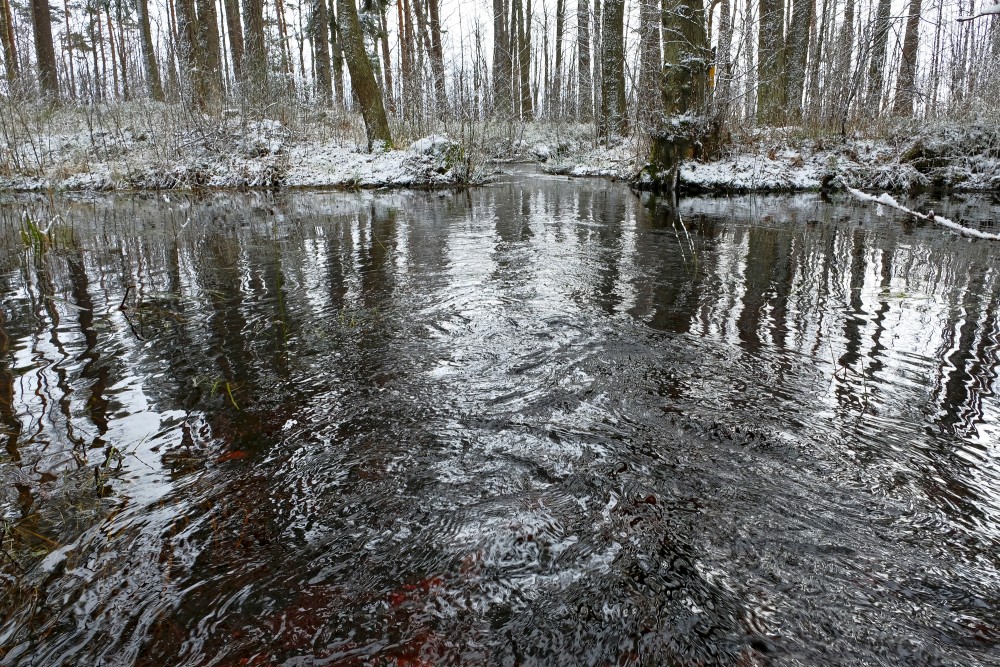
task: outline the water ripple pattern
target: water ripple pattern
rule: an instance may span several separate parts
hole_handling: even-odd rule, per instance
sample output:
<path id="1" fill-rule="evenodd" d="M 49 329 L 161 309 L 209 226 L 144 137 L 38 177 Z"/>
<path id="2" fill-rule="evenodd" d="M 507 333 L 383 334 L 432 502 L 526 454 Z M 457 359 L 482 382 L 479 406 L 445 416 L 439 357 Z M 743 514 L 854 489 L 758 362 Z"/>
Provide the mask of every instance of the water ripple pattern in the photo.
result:
<path id="1" fill-rule="evenodd" d="M 397 665 L 995 665 L 1000 638 L 1000 462 L 997 385 L 1000 350 L 1000 277 L 993 247 L 847 201 L 810 196 L 684 200 L 676 207 L 605 181 L 564 179 L 527 172 L 480 189 L 454 192 L 232 194 L 2 200 L 0 209 L 0 664 L 15 666 L 126 665 L 230 666 Z M 996 209 L 963 201 L 932 201 L 935 209 L 982 225 Z"/>

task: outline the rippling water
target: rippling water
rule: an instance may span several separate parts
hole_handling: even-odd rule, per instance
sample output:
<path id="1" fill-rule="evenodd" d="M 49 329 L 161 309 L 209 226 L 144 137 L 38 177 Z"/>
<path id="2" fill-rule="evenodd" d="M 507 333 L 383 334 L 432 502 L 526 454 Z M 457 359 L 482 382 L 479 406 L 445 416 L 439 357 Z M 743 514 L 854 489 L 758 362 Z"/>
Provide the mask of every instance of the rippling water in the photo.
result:
<path id="1" fill-rule="evenodd" d="M 10 201 L 0 205 L 0 512 L 0 662 L 6 665 L 642 665 L 997 664 L 1000 637 L 1000 461 L 997 387 L 1000 287 L 996 244 L 972 241 L 843 200 L 824 202 L 817 196 L 684 200 L 676 211 L 603 181 L 569 180 L 528 173 L 470 192 L 174 196 Z M 994 213 L 983 201 L 935 203 L 936 210 L 974 220 Z"/>

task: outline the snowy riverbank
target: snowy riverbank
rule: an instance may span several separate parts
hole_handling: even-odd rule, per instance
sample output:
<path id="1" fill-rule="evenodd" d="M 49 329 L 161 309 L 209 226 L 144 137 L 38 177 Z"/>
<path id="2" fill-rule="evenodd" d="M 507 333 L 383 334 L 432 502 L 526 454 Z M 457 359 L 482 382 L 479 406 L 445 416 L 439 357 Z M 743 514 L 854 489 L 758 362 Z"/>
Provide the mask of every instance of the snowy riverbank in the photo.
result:
<path id="1" fill-rule="evenodd" d="M 487 179 L 490 162 L 533 161 L 550 173 L 633 180 L 643 167 L 650 148 L 648 138 L 634 137 L 606 145 L 597 142 L 592 125 L 565 123 L 496 124 L 469 129 L 465 143 L 447 137 L 447 129 L 415 141 L 406 140 L 395 150 L 366 152 L 359 118 L 316 115 L 290 123 L 271 119 L 249 120 L 234 112 L 219 119 L 171 115 L 169 106 L 147 107 L 126 112 L 114 109 L 89 117 L 83 110 L 59 111 L 43 123 L 4 126 L 7 141 L 0 149 L 0 190 L 31 191 L 100 191 L 189 189 L 433 187 L 477 183 Z M 680 187 L 687 193 L 776 192 L 818 190 L 833 182 L 864 190 L 914 191 L 938 188 L 955 191 L 1000 191 L 1000 128 L 990 125 L 951 125 L 925 126 L 917 132 L 900 129 L 883 138 L 852 137 L 814 138 L 797 128 L 757 130 L 736 135 L 723 156 L 711 162 L 687 160 L 680 171 Z"/>
<path id="2" fill-rule="evenodd" d="M 861 189 L 900 191 L 926 190 L 936 188 L 953 191 L 1000 191 L 1000 128 L 987 125 L 931 125 L 916 133 L 901 130 L 887 138 L 873 139 L 859 136 L 818 139 L 804 136 L 797 128 L 762 130 L 739 137 L 718 160 L 706 161 L 686 160 L 680 171 L 680 189 L 689 193 L 776 192 L 818 190 L 834 182 Z M 647 154 L 636 140 L 626 140 L 615 146 L 560 152 L 545 144 L 535 145 L 533 153 L 545 157 L 544 168 L 553 173 L 582 176 L 604 176 L 633 180 L 645 162 L 635 156 Z"/>
<path id="3" fill-rule="evenodd" d="M 25 122 L 8 133 L 8 142 L 0 148 L 0 190 L 29 191 L 79 191 L 277 188 L 355 188 L 440 186 L 474 182 L 483 176 L 458 143 L 437 134 L 404 144 L 402 148 L 369 152 L 363 149 L 364 136 L 357 118 L 337 118 L 332 122 L 320 115 L 311 123 L 286 124 L 274 119 L 248 120 L 233 113 L 221 119 L 177 117 L 167 113 L 168 107 L 148 107 L 115 116 L 115 110 L 105 112 L 95 125 L 79 111 L 55 113 L 56 119 L 36 126 Z"/>

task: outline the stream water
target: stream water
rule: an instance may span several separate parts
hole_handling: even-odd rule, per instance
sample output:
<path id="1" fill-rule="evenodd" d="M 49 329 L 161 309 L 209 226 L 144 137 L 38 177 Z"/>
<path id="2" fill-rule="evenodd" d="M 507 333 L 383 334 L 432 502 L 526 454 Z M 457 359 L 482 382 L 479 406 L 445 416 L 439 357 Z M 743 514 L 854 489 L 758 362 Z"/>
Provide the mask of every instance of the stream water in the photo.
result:
<path id="1" fill-rule="evenodd" d="M 1000 400 L 1000 266 L 995 243 L 971 240 L 860 204 L 816 195 L 684 200 L 675 211 L 617 184 L 523 173 L 470 192 L 221 194 L 72 198 L 10 198 L 0 203 L 0 517 L 0 665 L 734 665 L 1000 665 Z M 934 202 L 935 211 L 979 224 L 999 209 L 982 200 Z"/>

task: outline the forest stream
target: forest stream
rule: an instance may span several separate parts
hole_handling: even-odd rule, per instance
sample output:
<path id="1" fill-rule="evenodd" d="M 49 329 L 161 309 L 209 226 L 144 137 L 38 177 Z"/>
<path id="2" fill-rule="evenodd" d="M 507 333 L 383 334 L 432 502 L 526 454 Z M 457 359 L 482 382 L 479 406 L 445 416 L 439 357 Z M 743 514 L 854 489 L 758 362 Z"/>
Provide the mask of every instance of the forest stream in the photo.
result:
<path id="1" fill-rule="evenodd" d="M 842 196 L 803 195 L 683 199 L 675 209 L 619 184 L 524 171 L 473 190 L 174 194 L 4 198 L 0 205 L 0 664 L 12 666 L 617 665 L 997 665 L 1000 640 L 1000 265 L 996 243 L 964 237 Z M 987 198 L 931 202 L 938 213 L 978 226 L 1000 217 L 1000 207 Z"/>

